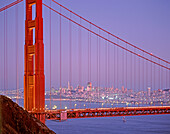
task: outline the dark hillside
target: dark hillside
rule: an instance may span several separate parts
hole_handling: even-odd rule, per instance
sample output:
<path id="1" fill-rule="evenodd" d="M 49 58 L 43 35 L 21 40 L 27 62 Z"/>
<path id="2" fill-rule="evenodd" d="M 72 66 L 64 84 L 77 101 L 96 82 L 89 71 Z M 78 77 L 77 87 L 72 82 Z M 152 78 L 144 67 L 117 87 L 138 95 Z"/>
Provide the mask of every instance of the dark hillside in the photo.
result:
<path id="1" fill-rule="evenodd" d="M 46 126 L 46 125 L 42 123 L 37 119 L 31 115 L 21 107 L 17 104 L 15 103 L 10 99 L 2 95 L 0 95 L 0 134 L 36 134 L 56 134 L 51 130 Z"/>

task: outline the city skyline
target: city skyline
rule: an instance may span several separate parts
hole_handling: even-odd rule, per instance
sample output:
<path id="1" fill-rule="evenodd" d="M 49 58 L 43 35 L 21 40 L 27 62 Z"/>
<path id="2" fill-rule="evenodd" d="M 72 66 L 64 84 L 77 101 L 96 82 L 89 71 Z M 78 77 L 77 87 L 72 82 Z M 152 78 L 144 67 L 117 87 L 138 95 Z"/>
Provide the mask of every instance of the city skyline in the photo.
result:
<path id="1" fill-rule="evenodd" d="M 81 1 L 73 0 L 70 4 L 69 1 L 58 1 L 62 4 L 67 7 L 101 27 L 118 36 L 118 37 L 123 38 L 133 44 L 137 45 L 137 46 L 163 58 L 169 61 L 168 49 L 169 45 L 167 45 L 169 42 L 168 34 L 170 26 L 168 22 L 170 21 L 167 16 L 169 16 L 168 7 L 167 8 L 168 2 L 166 1 L 161 2 L 159 1 L 153 2 L 141 1 L 139 2 L 132 0 L 130 2 L 114 1 L 108 1 L 103 4 L 103 1 L 98 2 L 94 1 L 91 2 L 87 1 L 82 3 Z M 121 55 L 123 54 L 123 50 L 119 49 L 117 61 L 111 63 L 110 68 L 111 75 L 109 76 L 110 82 L 108 85 L 106 81 L 105 67 L 106 63 L 105 58 L 100 58 L 100 62 L 104 64 L 101 67 L 101 71 L 100 76 L 101 86 L 111 86 L 116 85 L 115 87 L 121 88 L 122 84 L 128 88 L 134 88 L 134 83 L 137 83 L 135 89 L 139 88 L 144 89 L 152 86 L 150 76 L 148 76 L 148 84 L 144 87 L 140 87 L 142 83 L 141 77 L 140 81 L 140 85 L 138 81 L 132 83 L 128 81 L 131 77 L 129 72 L 127 78 L 124 77 L 122 73 L 123 64 Z M 72 86 L 81 85 L 85 85 L 89 81 L 90 81 L 87 75 L 88 73 L 88 59 L 87 48 L 88 44 L 87 39 L 87 32 L 81 30 L 82 38 L 85 38 L 81 40 L 83 46 L 81 50 L 82 54 L 81 68 L 81 72 L 82 82 L 80 85 L 79 78 L 79 72 L 75 70 L 79 70 L 78 63 L 79 65 L 79 60 L 76 56 L 78 50 L 78 42 L 77 35 L 79 30 L 72 22 L 72 28 L 76 30 L 72 34 L 72 47 L 75 49 L 76 53 L 72 55 L 73 60 L 72 67 L 73 71 L 72 80 Z M 52 86 L 59 87 L 59 66 L 57 65 L 59 61 L 59 35 L 58 37 L 59 29 L 59 17 L 52 12 L 51 11 L 53 29 L 51 31 L 52 59 L 52 66 L 51 64 L 52 72 L 51 76 L 52 82 Z M 10 20 L 12 21 L 15 19 L 7 17 L 5 21 L 7 21 L 7 36 L 1 36 L 1 43 L 3 44 L 5 38 L 10 38 L 10 40 L 6 42 L 8 49 L 7 53 L 8 61 L 8 78 L 8 87 L 11 88 L 15 85 L 14 78 L 15 80 L 16 75 L 14 70 L 10 71 L 9 66 L 13 65 L 15 61 L 15 56 L 10 60 L 8 55 L 11 54 L 15 55 L 15 49 L 11 43 L 12 42 L 16 42 L 15 39 L 16 36 L 15 31 L 15 22 L 9 27 Z M 66 25 L 62 25 L 62 55 L 63 59 L 62 70 L 62 82 L 63 86 L 66 86 L 69 79 L 69 53 L 68 46 L 69 36 L 64 33 L 68 33 L 69 25 L 65 19 L 62 16 L 61 19 Z M 46 89 L 50 87 L 49 82 L 50 76 L 49 71 L 50 53 L 49 55 L 50 37 L 49 39 L 50 31 L 50 18 L 49 20 L 50 11 L 45 7 L 42 8 L 44 9 L 43 16 L 49 19 L 44 20 L 44 27 L 45 63 Z M 96 42 L 95 36 L 91 35 L 92 36 L 91 43 L 91 51 L 92 55 L 91 68 L 91 80 L 94 85 L 97 85 L 96 80 L 96 65 L 92 65 L 96 63 Z M 23 88 L 23 78 L 20 76 L 23 76 L 23 60 L 24 38 L 18 40 L 19 42 L 18 68 L 22 71 L 19 72 L 19 87 Z M 23 27 L 18 27 L 18 34 L 24 34 L 24 21 L 19 21 L 24 19 L 24 13 L 19 11 L 23 10 L 24 3 L 20 3 L 18 6 L 18 18 L 19 16 L 18 23 Z M 117 71 L 119 68 L 118 82 L 114 82 L 113 77 L 117 77 L 113 70 L 114 63 Z M 104 46 L 105 42 L 101 40 L 101 52 L 104 57 L 106 52 Z M 5 11 L 6 14 L 11 14 L 15 15 L 16 11 L 11 7 L 10 11 Z M 163 80 L 162 88 L 168 88 L 164 77 Z M 110 53 L 110 57 L 114 59 L 114 55 L 111 55 L 114 50 L 115 49 L 111 49 Z M 157 89 L 161 87 L 156 81 L 157 85 L 151 89 Z M 64 9 L 61 9 L 61 13 L 69 15 L 69 13 L 64 11 Z M 56 7 L 60 12 L 59 8 L 52 2 L 52 7 Z M 156 74 L 156 78 L 151 79 L 158 81 L 158 74 Z M 1 56 L 3 58 L 4 53 L 2 48 Z M 4 68 L 2 65 L 1 70 L 2 76 Z M 137 74 L 136 73 L 136 77 L 140 75 L 144 78 L 143 74 Z M 4 88 L 3 81 L 2 81 L 1 88 Z M 50 5 L 49 1 L 43 1 L 47 3 L 46 4 Z M 1 13 L 1 20 L 3 17 L 4 13 Z M 4 21 L 1 21 L 2 26 L 4 26 Z M 71 16 L 76 20 L 79 19 L 73 16 Z M 1 34 L 3 35 L 4 31 L 2 29 Z M 2 1 L 1 6 L 5 5 Z M 119 44 L 125 47 L 127 47 L 123 44 Z M 90 27 L 86 23 L 85 26 Z M 135 68 L 139 68 L 138 64 Z M 102 8 L 107 9 L 102 11 Z M 92 27 L 95 31 L 99 32 L 98 31 Z M 11 35 L 8 35 L 10 30 Z M 1 62 L 4 60 L 1 57 Z M 125 65 L 125 57 L 124 60 L 124 67 Z M 100 13 L 103 15 L 96 15 Z M 156 67 L 157 72 L 159 68 Z M 135 77 L 131 79 L 134 81 Z M 128 54 L 128 59 L 130 56 Z M 127 85 L 125 82 L 126 79 Z M 33 17 L 35 16 L 33 13 Z M 54 22 L 58 22 L 55 24 Z M 84 23 L 82 20 L 82 24 Z M 114 40 L 116 43 L 118 42 Z M 74 49 L 72 52 L 74 53 Z"/>

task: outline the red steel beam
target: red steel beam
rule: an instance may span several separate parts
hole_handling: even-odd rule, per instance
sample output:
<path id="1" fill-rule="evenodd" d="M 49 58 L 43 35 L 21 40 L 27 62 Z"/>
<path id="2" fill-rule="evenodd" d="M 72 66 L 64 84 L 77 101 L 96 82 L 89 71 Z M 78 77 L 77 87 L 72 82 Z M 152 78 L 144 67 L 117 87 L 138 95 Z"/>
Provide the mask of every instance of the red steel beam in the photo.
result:
<path id="1" fill-rule="evenodd" d="M 66 110 L 67 112 L 67 117 L 68 119 L 77 118 L 88 118 L 101 117 L 105 117 L 122 116 L 130 116 L 147 115 L 151 115 L 166 114 L 170 114 L 170 106 L 152 106 L 150 107 L 129 107 L 111 108 L 105 108 L 87 109 L 78 109 Z M 46 112 L 42 114 L 44 114 L 46 115 L 46 119 L 51 120 L 60 120 L 60 111 L 63 111 L 61 110 L 56 110 L 54 111 L 46 111 Z M 41 113 L 34 113 L 35 115 Z M 63 110 L 64 112 L 64 109 Z"/>
<path id="2" fill-rule="evenodd" d="M 123 47 L 116 43 L 104 37 L 89 29 L 85 27 L 71 19 L 62 14 L 50 7 L 43 3 L 43 5 L 50 9 L 51 10 L 62 16 L 70 21 L 83 28 L 88 31 L 101 38 L 111 43 L 112 44 L 113 44 L 131 53 L 135 55 L 148 61 L 155 64 L 168 70 L 170 70 L 170 68 L 167 67 L 158 63 L 151 60 L 136 53 L 124 47 Z"/>
<path id="3" fill-rule="evenodd" d="M 113 34 L 100 27 L 95 24 L 91 22 L 79 15 L 69 9 L 55 1 L 56 0 L 52 0 L 52 1 L 62 7 L 68 11 L 72 13 L 78 17 L 89 23 L 94 26 L 105 32 L 110 35 L 120 40 L 125 43 L 126 43 L 131 46 L 143 52 L 156 58 L 169 64 L 170 64 L 170 62 L 163 59 L 155 55 L 153 55 L 153 54 L 146 51 L 128 42 Z"/>
<path id="4" fill-rule="evenodd" d="M 18 0 L 6 6 L 1 8 L 0 11 L 1 12 L 17 4 L 23 1 L 24 0 Z"/>

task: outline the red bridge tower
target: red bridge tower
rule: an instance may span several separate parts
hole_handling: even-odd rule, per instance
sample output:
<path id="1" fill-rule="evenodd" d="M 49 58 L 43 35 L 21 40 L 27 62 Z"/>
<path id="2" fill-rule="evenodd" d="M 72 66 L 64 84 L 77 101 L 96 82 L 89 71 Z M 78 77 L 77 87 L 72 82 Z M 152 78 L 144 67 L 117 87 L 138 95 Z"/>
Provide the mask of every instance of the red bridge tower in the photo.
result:
<path id="1" fill-rule="evenodd" d="M 42 0 L 26 0 L 26 11 L 25 30 L 25 52 L 24 79 L 24 108 L 28 111 L 30 111 L 38 113 L 43 113 L 45 110 L 45 85 L 44 66 L 44 53 L 43 34 L 43 27 L 42 8 Z M 32 20 L 32 5 L 36 4 L 36 6 L 35 10 L 36 14 L 35 20 Z M 45 115 L 41 114 L 40 115 L 36 117 L 41 121 L 45 123 Z M 35 37 L 33 37 L 33 30 L 35 27 Z M 35 44 L 33 44 L 33 38 L 35 38 Z"/>

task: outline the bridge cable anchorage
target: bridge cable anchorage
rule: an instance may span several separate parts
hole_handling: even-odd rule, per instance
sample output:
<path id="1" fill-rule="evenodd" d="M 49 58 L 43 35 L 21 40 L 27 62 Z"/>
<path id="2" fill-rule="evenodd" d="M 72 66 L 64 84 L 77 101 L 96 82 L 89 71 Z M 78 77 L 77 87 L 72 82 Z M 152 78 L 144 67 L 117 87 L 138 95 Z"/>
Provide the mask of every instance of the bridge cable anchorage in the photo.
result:
<path id="1" fill-rule="evenodd" d="M 92 33 L 97 36 L 97 35 L 104 40 L 108 41 L 109 42 L 114 45 L 116 45 L 116 46 L 129 52 L 130 53 L 131 53 L 139 57 L 149 61 L 150 62 L 151 62 L 157 65 L 167 69 L 170 70 L 170 68 L 169 68 L 154 61 L 152 61 L 149 59 L 140 55 L 141 54 L 134 53 L 134 52 L 130 50 L 125 48 L 126 47 L 123 47 L 116 43 L 110 40 L 109 40 L 101 35 L 99 35 L 95 32 L 81 25 L 73 20 L 72 20 L 64 15 L 55 10 L 51 8 L 45 4 L 43 2 L 43 5 L 50 9 L 58 14 L 71 21 L 77 25 L 78 25 L 84 29 Z"/>
<path id="2" fill-rule="evenodd" d="M 170 62 L 163 59 L 155 55 L 153 55 L 153 54 L 146 51 L 128 42 L 113 34 L 107 31 L 93 23 L 89 21 L 81 16 L 70 10 L 64 6 L 60 4 L 54 0 L 52 0 L 53 2 L 65 9 L 70 12 L 71 12 L 78 17 L 79 17 L 83 20 L 89 23 L 97 28 L 98 28 L 102 31 L 106 32 L 107 33 L 115 38 L 116 38 L 121 41 L 128 44 L 129 45 L 145 53 L 149 55 L 151 55 L 156 58 L 169 64 L 170 64 Z"/>

